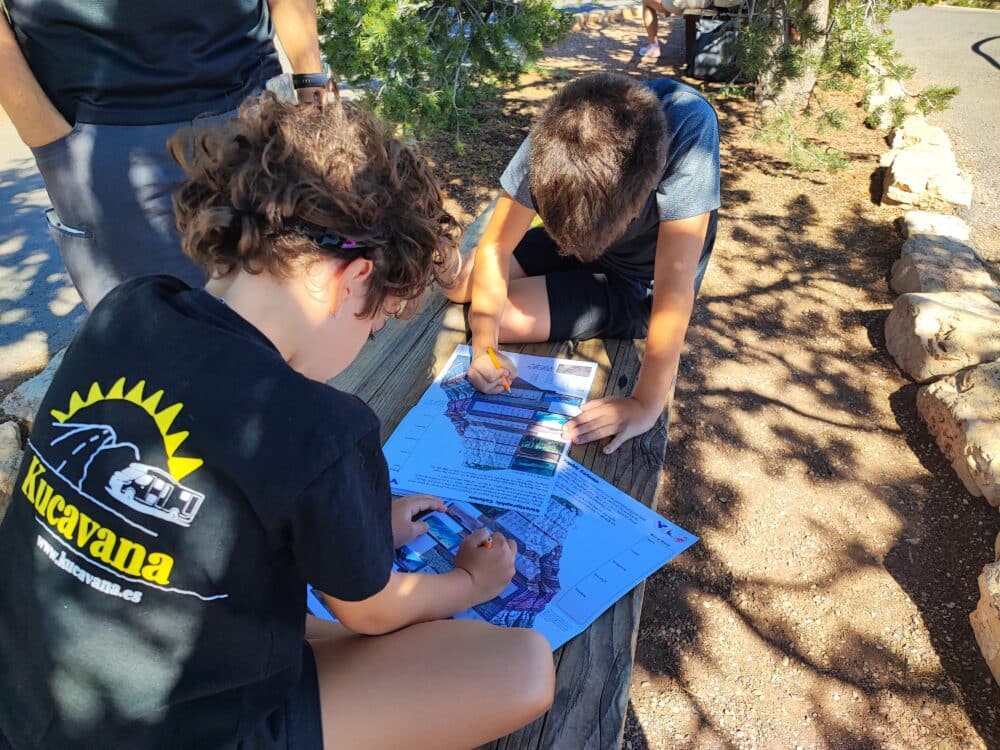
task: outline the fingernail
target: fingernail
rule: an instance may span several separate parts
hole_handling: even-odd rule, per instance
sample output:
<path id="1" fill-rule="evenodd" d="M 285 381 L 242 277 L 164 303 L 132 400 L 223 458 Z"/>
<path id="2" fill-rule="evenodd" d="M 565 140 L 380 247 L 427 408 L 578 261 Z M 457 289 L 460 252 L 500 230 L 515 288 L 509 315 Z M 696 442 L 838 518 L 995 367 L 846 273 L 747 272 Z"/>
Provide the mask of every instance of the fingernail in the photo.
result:
<path id="1" fill-rule="evenodd" d="M 605 447 L 603 450 L 605 454 L 609 454 L 612 452 L 610 447 Z"/>

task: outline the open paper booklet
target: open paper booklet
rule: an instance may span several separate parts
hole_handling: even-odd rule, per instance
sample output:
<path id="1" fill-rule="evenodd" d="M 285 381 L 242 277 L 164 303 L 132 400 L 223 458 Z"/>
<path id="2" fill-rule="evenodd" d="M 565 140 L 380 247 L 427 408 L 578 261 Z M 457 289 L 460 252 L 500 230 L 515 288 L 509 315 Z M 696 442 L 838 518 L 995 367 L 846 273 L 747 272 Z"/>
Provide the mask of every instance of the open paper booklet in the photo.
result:
<path id="1" fill-rule="evenodd" d="M 520 372 L 507 395 L 486 396 L 475 391 L 466 378 L 471 348 L 461 344 L 438 377 L 393 433 L 385 447 L 394 494 L 427 493 L 446 500 L 447 511 L 425 515 L 428 532 L 397 551 L 393 568 L 401 572 L 434 573 L 451 571 L 461 540 L 483 526 L 517 541 L 516 575 L 499 597 L 456 616 L 502 625 L 531 628 L 545 635 L 554 650 L 582 631 L 632 588 L 697 541 L 696 537 L 658 515 L 567 456 L 569 446 L 560 429 L 579 412 L 596 374 L 596 363 L 511 354 Z M 309 612 L 325 619 L 334 619 L 314 590 L 308 589 Z"/>
<path id="2" fill-rule="evenodd" d="M 472 351 L 468 345 L 459 345 L 445 367 L 392 434 L 385 447 L 394 493 L 425 493 L 447 498 L 533 513 L 542 512 L 553 490 L 560 463 L 571 445 L 562 435 L 563 425 L 579 413 L 581 405 L 587 398 L 597 370 L 597 363 L 506 353 L 518 366 L 519 376 L 513 380 L 509 394 L 485 395 L 475 390 L 466 377 Z"/>
<path id="3" fill-rule="evenodd" d="M 430 530 L 397 551 L 394 566 L 397 571 L 431 573 L 451 571 L 459 544 L 466 535 L 482 526 L 517 540 L 516 574 L 510 585 L 498 597 L 456 616 L 462 618 L 485 620 L 497 625 L 532 628 L 545 636 L 554 650 L 581 632 L 629 590 L 697 541 L 696 537 L 653 512 L 579 464 L 566 457 L 557 476 L 555 489 L 544 513 L 534 514 L 459 501 L 447 501 L 447 513 L 436 512 L 424 517 Z M 325 619 L 334 619 L 311 588 L 308 597 L 309 612 Z"/>

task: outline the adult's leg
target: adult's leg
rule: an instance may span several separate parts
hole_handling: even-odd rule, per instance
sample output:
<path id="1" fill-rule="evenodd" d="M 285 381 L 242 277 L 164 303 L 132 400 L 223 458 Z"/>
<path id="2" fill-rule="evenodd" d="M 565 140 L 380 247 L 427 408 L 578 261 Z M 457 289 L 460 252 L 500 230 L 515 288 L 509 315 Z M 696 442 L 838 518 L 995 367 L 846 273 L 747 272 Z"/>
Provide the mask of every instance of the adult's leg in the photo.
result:
<path id="1" fill-rule="evenodd" d="M 544 713 L 552 703 L 554 684 L 554 665 L 548 641 L 531 630 L 502 628 L 466 619 L 419 624 L 379 637 L 349 636 L 310 641 L 318 669 L 324 748 L 341 748 L 439 750 L 474 747 L 514 731 Z"/>
<path id="2" fill-rule="evenodd" d="M 128 278 L 159 273 L 175 275 L 193 284 L 204 283 L 204 274 L 182 253 L 173 215 L 171 200 L 173 188 L 184 176 L 165 151 L 165 141 L 181 124 L 138 126 L 116 126 L 79 123 L 66 139 L 34 152 L 55 211 L 49 214 L 49 226 L 72 279 L 88 308 L 92 309 L 109 290 Z"/>
<path id="3" fill-rule="evenodd" d="M 172 193 L 185 175 L 167 152 L 166 141 L 179 129 L 193 126 L 197 129 L 230 119 L 232 111 L 184 122 L 139 126 L 124 126 L 78 123 L 67 137 L 33 151 L 55 211 L 49 213 L 49 228 L 70 274 L 88 309 L 92 309 L 109 290 L 126 279 L 153 274 L 171 274 L 197 287 L 204 283 L 204 273 L 182 252 L 172 205 Z"/>

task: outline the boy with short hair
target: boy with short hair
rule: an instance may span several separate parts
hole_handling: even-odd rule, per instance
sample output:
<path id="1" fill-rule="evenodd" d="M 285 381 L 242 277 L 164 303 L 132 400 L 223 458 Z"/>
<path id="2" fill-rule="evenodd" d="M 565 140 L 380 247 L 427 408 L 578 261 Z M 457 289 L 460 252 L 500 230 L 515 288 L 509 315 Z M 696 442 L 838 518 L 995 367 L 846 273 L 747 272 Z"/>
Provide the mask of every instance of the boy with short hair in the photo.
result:
<path id="1" fill-rule="evenodd" d="M 672 394 L 682 346 L 693 304 L 714 244 L 720 196 L 718 120 L 710 104 L 692 88 L 666 78 L 642 83 L 616 74 L 596 74 L 572 81 L 553 96 L 501 177 L 502 193 L 475 253 L 447 293 L 453 301 L 472 303 L 469 317 L 474 358 L 468 376 L 478 389 L 492 394 L 504 389 L 502 378 L 517 375 L 513 362 L 504 357 L 498 371 L 486 351 L 497 344 L 588 338 L 647 338 L 646 354 L 632 395 L 594 400 L 567 427 L 567 435 L 578 444 L 611 437 L 604 449 L 609 454 L 627 440 L 651 429 Z M 536 212 L 545 226 L 531 229 Z"/>

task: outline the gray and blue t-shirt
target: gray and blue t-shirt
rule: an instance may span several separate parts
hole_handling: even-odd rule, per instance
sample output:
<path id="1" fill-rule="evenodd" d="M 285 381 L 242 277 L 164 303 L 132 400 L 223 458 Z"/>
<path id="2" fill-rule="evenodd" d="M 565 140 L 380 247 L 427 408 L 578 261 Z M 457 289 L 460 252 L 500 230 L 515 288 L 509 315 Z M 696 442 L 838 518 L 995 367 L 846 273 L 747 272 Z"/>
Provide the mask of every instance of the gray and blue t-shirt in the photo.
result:
<path id="1" fill-rule="evenodd" d="M 718 119 L 713 108 L 703 96 L 690 86 L 667 78 L 643 82 L 659 96 L 666 121 L 666 159 L 660 184 L 650 195 L 638 217 L 628 226 L 622 236 L 610 245 L 601 259 L 601 265 L 632 277 L 652 279 L 659 223 L 693 217 L 705 213 L 711 213 L 703 255 L 711 250 L 716 234 L 717 210 L 720 206 L 720 171 Z M 529 157 L 531 137 L 523 142 L 501 177 L 501 187 L 521 205 L 534 209 L 530 186 Z"/>

